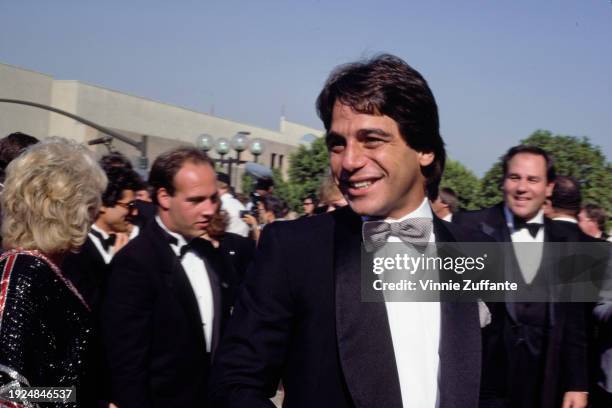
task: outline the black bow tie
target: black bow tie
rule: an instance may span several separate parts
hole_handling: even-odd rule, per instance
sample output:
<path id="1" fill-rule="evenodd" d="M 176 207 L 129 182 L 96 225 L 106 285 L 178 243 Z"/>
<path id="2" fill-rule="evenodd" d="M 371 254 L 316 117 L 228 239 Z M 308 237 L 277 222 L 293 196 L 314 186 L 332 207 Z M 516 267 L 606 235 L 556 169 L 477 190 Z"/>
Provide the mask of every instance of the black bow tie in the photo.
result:
<path id="1" fill-rule="evenodd" d="M 193 238 L 189 243 L 185 244 L 180 247 L 180 251 L 179 258 L 183 259 L 182 258 L 185 254 L 191 250 L 197 254 L 201 258 L 205 257 L 208 253 L 213 247 L 211 243 L 207 240 L 200 238 Z M 169 234 L 165 233 L 166 238 L 169 243 L 173 245 L 178 246 L 178 239 Z"/>
<path id="2" fill-rule="evenodd" d="M 534 238 L 536 237 L 539 231 L 539 230 L 543 225 L 540 223 L 528 223 L 521 219 L 516 217 L 514 217 L 514 227 L 515 231 L 518 231 L 522 229 L 527 229 L 531 236 Z"/>
<path id="3" fill-rule="evenodd" d="M 108 238 L 104 238 L 102 234 L 99 232 L 93 229 L 89 230 L 93 235 L 97 237 L 101 244 L 103 248 L 106 252 L 109 252 L 109 248 L 110 248 L 115 244 L 116 240 L 116 234 L 110 233 L 112 234 L 109 234 Z"/>
<path id="4" fill-rule="evenodd" d="M 403 242 L 412 244 L 422 249 L 426 246 L 429 240 L 433 227 L 432 219 L 428 218 L 410 218 L 400 222 L 391 223 L 384 221 L 368 221 L 364 223 L 362 229 L 364 245 L 368 253 L 381 247 L 386 243 L 389 236 L 396 236 Z"/>

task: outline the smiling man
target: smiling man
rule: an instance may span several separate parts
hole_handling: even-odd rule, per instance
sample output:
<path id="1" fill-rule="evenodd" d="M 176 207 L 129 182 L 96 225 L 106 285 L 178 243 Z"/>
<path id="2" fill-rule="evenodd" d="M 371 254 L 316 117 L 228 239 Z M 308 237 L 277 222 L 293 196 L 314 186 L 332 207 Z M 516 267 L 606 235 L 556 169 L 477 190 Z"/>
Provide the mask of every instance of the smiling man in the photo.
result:
<path id="1" fill-rule="evenodd" d="M 427 83 L 420 74 L 396 56 L 383 55 L 371 60 L 341 66 L 331 74 L 318 98 L 317 108 L 325 127 L 332 175 L 348 202 L 348 206 L 319 216 L 273 224 L 264 229 L 256 257 L 242 290 L 215 360 L 211 384 L 214 400 L 223 407 L 274 407 L 270 401 L 281 380 L 285 391 L 284 407 L 470 408 L 478 405 L 481 344 L 477 304 L 463 303 L 369 302 L 361 301 L 361 247 L 364 239 L 371 239 L 361 227 L 365 220 L 388 225 L 401 223 L 392 230 L 415 229 L 419 231 L 418 242 L 481 240 L 484 236 L 473 235 L 433 216 L 425 195 L 425 186 L 439 183 L 445 160 L 443 142 L 440 136 L 436 103 Z M 391 233 L 387 242 L 397 242 L 399 236 Z"/>
<path id="2" fill-rule="evenodd" d="M 549 408 L 586 408 L 588 386 L 587 377 L 585 313 L 580 304 L 540 302 L 510 302 L 492 305 L 493 323 L 483 331 L 484 346 L 483 383 L 484 407 Z M 524 291 L 534 291 L 547 286 L 549 269 L 541 269 L 546 252 L 543 242 L 571 242 L 580 240 L 578 235 L 571 236 L 563 225 L 544 217 L 543 204 L 552 193 L 555 179 L 555 172 L 552 160 L 545 150 L 537 147 L 521 145 L 510 148 L 502 159 L 503 171 L 503 192 L 504 202 L 487 209 L 457 214 L 453 221 L 459 224 L 478 227 L 497 241 L 519 243 L 509 250 L 509 263 L 506 274 L 521 284 Z M 552 263 L 554 258 L 546 259 Z"/>
<path id="3" fill-rule="evenodd" d="M 214 251 L 209 242 L 199 238 L 206 230 L 219 205 L 216 175 L 211 160 L 197 149 L 182 148 L 160 155 L 152 166 L 149 182 L 154 189 L 154 201 L 158 208 L 158 215 L 147 224 L 141 233 L 124 248 L 112 261 L 107 295 L 103 301 L 102 322 L 105 345 L 111 371 L 111 401 L 121 408 L 178 407 L 207 407 L 207 382 L 211 359 L 220 336 L 222 321 L 229 313 L 228 294 L 234 281 L 232 268 L 220 251 Z"/>

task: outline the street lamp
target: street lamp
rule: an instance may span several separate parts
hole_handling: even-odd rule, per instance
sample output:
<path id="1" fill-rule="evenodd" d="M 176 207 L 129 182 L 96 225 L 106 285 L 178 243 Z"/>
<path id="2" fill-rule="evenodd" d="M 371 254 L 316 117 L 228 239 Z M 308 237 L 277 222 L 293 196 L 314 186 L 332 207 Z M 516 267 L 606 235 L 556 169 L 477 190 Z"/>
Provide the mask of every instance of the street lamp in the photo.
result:
<path id="1" fill-rule="evenodd" d="M 215 144 L 215 150 L 221 157 L 222 162 L 224 160 L 224 156 L 228 153 L 230 149 L 230 145 L 229 141 L 225 138 L 218 138 Z"/>
<path id="2" fill-rule="evenodd" d="M 253 139 L 250 145 L 250 150 L 252 154 L 254 157 L 254 162 L 257 163 L 258 161 L 258 157 L 263 153 L 265 149 L 265 145 L 263 141 L 261 139 L 255 138 L 257 139 Z"/>
<path id="3" fill-rule="evenodd" d="M 200 134 L 196 139 L 196 146 L 201 150 L 207 153 L 207 152 L 211 150 L 214 144 L 214 139 L 211 135 L 207 134 Z"/>
<path id="4" fill-rule="evenodd" d="M 216 139 L 212 136 L 207 134 L 202 134 L 196 137 L 196 146 L 205 152 L 209 152 L 213 148 L 220 157 L 216 159 L 211 159 L 216 163 L 222 165 L 227 164 L 227 172 L 230 182 L 232 179 L 232 166 L 247 163 L 241 159 L 241 154 L 248 148 L 254 157 L 254 161 L 257 162 L 258 156 L 262 154 L 265 148 L 265 144 L 262 140 L 257 138 L 250 141 L 249 138 L 250 132 L 244 131 L 240 131 L 232 137 L 231 141 L 223 137 Z M 232 150 L 236 152 L 236 156 L 227 158 L 224 157 Z"/>

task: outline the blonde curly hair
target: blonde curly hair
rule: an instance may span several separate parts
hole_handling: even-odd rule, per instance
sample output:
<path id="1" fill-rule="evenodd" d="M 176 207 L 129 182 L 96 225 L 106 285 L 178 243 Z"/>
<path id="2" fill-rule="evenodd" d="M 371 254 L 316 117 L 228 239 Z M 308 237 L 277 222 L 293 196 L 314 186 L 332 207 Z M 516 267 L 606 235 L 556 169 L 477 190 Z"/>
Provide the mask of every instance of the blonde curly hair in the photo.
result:
<path id="1" fill-rule="evenodd" d="M 2 228 L 3 246 L 8 249 L 13 248 L 36 249 L 48 254 L 53 254 L 76 250 L 85 242 L 89 228 L 97 215 L 101 202 L 101 196 L 106 187 L 107 179 L 104 173 L 91 154 L 84 146 L 62 138 L 53 137 L 30 147 L 24 153 L 10 163 L 7 168 L 4 189 L 0 197 L 0 204 L 2 208 Z"/>

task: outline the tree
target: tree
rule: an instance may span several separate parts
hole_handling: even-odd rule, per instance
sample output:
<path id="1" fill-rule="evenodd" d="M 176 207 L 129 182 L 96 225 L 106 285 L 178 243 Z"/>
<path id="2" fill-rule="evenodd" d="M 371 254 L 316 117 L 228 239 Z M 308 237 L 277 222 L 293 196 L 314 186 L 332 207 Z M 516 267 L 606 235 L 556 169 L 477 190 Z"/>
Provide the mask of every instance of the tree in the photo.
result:
<path id="1" fill-rule="evenodd" d="M 572 176 L 581 182 L 583 199 L 584 203 L 592 203 L 602 206 L 610 213 L 612 209 L 612 164 L 608 162 L 599 147 L 592 145 L 587 137 L 578 138 L 573 136 L 555 135 L 548 131 L 538 130 L 527 138 L 522 140 L 521 144 L 537 146 L 547 151 L 553 158 L 557 174 Z M 502 172 L 501 161 L 497 161 L 485 175 L 482 182 L 481 195 L 481 203 L 486 206 L 494 204 L 502 200 L 501 186 Z"/>
<path id="2" fill-rule="evenodd" d="M 458 195 L 460 207 L 464 209 L 472 210 L 480 208 L 479 203 L 480 182 L 476 175 L 465 167 L 460 162 L 452 160 L 447 160 L 446 163 L 444 173 L 439 187 L 445 187 L 452 188 Z"/>
<path id="3" fill-rule="evenodd" d="M 289 178 L 288 182 L 284 187 L 286 192 L 280 197 L 287 201 L 291 209 L 301 212 L 301 207 L 302 199 L 309 194 L 317 194 L 322 179 L 328 174 L 329 164 L 329 158 L 326 144 L 324 138 L 318 138 L 308 147 L 301 145 L 296 152 L 290 155 Z"/>

